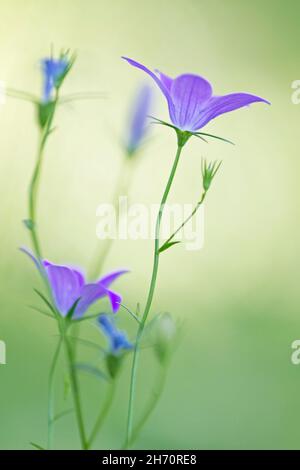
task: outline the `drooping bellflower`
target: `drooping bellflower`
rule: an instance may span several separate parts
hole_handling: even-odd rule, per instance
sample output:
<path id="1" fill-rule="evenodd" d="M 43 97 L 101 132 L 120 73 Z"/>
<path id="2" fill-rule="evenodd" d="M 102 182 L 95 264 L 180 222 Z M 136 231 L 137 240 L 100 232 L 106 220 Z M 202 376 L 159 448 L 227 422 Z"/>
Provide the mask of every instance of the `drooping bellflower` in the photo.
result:
<path id="1" fill-rule="evenodd" d="M 158 86 L 166 98 L 168 105 L 170 118 L 174 126 L 181 131 L 195 132 L 203 127 L 210 121 L 218 116 L 251 104 L 255 102 L 262 102 L 270 104 L 268 101 L 258 96 L 246 93 L 233 93 L 222 96 L 214 96 L 211 84 L 205 79 L 200 76 L 193 74 L 184 74 L 180 75 L 174 79 L 160 72 L 155 73 L 142 64 L 135 61 L 127 57 L 123 57 L 129 64 L 142 70 L 150 76 Z"/>
<path id="2" fill-rule="evenodd" d="M 82 272 L 72 267 L 53 264 L 46 260 L 42 261 L 43 268 L 48 280 L 56 307 L 61 315 L 65 317 L 75 304 L 77 302 L 75 309 L 72 314 L 72 318 L 82 317 L 89 307 L 98 300 L 104 297 L 108 297 L 112 308 L 113 313 L 116 313 L 119 309 L 122 298 L 119 294 L 110 289 L 110 285 L 118 278 L 129 271 L 125 270 L 118 270 L 104 276 L 94 283 L 87 283 Z M 38 261 L 28 250 L 22 249 L 33 261 L 40 272 L 41 267 Z"/>
<path id="3" fill-rule="evenodd" d="M 109 342 L 109 354 L 116 356 L 120 355 L 124 351 L 132 349 L 133 345 L 129 342 L 125 333 L 125 332 L 121 331 L 117 328 L 114 319 L 110 316 L 105 314 L 101 314 L 97 320 L 99 325 L 101 329 L 107 338 Z"/>
<path id="4" fill-rule="evenodd" d="M 140 88 L 130 111 L 129 124 L 127 132 L 126 143 L 126 149 L 128 156 L 132 156 L 139 148 L 143 142 L 148 130 L 147 122 L 151 107 L 153 95 L 152 90 L 149 86 L 145 85 Z"/>

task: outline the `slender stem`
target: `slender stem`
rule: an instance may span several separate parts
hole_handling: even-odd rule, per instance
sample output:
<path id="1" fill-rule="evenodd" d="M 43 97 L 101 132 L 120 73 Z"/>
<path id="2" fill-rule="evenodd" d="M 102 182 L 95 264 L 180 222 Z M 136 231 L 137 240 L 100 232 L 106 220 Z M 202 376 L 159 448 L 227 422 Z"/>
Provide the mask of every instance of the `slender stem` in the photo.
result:
<path id="1" fill-rule="evenodd" d="M 63 340 L 65 348 L 66 357 L 68 365 L 74 402 L 75 410 L 79 432 L 80 439 L 81 443 L 81 446 L 83 450 L 87 449 L 88 442 L 86 436 L 82 411 L 79 393 L 79 384 L 77 379 L 77 375 L 75 371 L 73 356 L 73 351 L 71 346 L 65 334 Z"/>
<path id="2" fill-rule="evenodd" d="M 116 388 L 116 380 L 113 380 L 111 387 L 109 387 L 104 404 L 102 409 L 101 409 L 99 414 L 87 443 L 87 449 L 89 449 L 92 445 L 99 432 L 104 421 L 110 409 L 113 402 L 114 397 Z"/>
<path id="3" fill-rule="evenodd" d="M 140 346 L 140 342 L 142 337 L 146 321 L 151 307 L 156 285 L 159 262 L 160 227 L 165 203 L 166 203 L 177 168 L 183 145 L 178 144 L 176 155 L 166 187 L 164 191 L 156 221 L 155 238 L 154 255 L 152 273 L 148 295 L 145 308 L 137 334 L 133 355 L 133 359 L 131 373 L 130 388 L 128 412 L 125 448 L 129 446 L 131 441 L 133 425 L 133 409 L 135 396 L 136 380 L 138 361 L 138 355 Z"/>
<path id="4" fill-rule="evenodd" d="M 147 407 L 142 417 L 133 430 L 129 445 L 132 445 L 136 439 L 144 425 L 155 408 L 158 402 L 164 388 L 166 377 L 166 368 L 162 366 L 160 373 L 157 385 L 155 391 L 153 392 Z"/>
<path id="5" fill-rule="evenodd" d="M 30 232 L 33 248 L 41 268 L 40 272 L 46 287 L 47 291 L 52 302 L 53 311 L 58 322 L 59 330 L 60 328 L 60 315 L 55 306 L 55 302 L 53 300 L 52 292 L 46 275 L 44 272 L 44 268 L 41 262 L 41 250 L 36 227 L 36 207 L 40 174 L 42 165 L 44 151 L 48 137 L 51 131 L 51 128 L 58 99 L 58 93 L 56 93 L 54 104 L 52 111 L 45 126 L 41 131 L 40 140 L 36 164 L 33 173 L 29 189 L 28 209 L 30 225 Z M 52 447 L 53 436 L 54 414 L 54 377 L 62 342 L 62 339 L 60 338 L 50 367 L 48 389 L 48 450 Z M 24 94 L 24 100 L 26 97 Z"/>
<path id="6" fill-rule="evenodd" d="M 126 310 L 136 321 L 138 323 L 140 323 L 140 320 L 137 315 L 126 306 L 124 304 L 120 303 L 120 306 Z"/>
<path id="7" fill-rule="evenodd" d="M 36 210 L 37 198 L 39 186 L 39 182 L 45 147 L 50 134 L 53 120 L 59 97 L 58 89 L 56 93 L 51 112 L 45 125 L 41 132 L 40 140 L 36 164 L 34 170 L 29 188 L 29 215 L 30 231 L 33 248 L 36 256 L 41 267 L 41 274 L 44 281 L 51 300 L 55 310 L 55 313 L 61 335 L 61 340 L 64 344 L 69 370 L 76 414 L 82 448 L 85 449 L 87 444 L 79 394 L 79 387 L 76 372 L 75 372 L 72 347 L 69 343 L 64 331 L 62 331 L 61 324 L 61 317 L 55 306 L 51 289 L 46 275 L 44 272 L 44 268 L 41 262 L 42 256 L 40 244 L 36 228 Z M 57 362 L 58 352 L 54 359 L 51 368 L 49 381 L 51 385 L 50 388 L 51 401 L 48 413 L 48 427 L 51 420 L 50 430 L 48 438 L 51 445 L 51 435 L 53 431 L 52 426 L 53 421 L 52 417 L 51 404 L 53 399 L 52 396 L 53 385 L 52 384 Z"/>
<path id="8" fill-rule="evenodd" d="M 53 394 L 54 390 L 54 383 L 55 371 L 59 356 L 62 340 L 60 337 L 54 354 L 54 355 L 50 369 L 49 375 L 48 390 L 48 447 L 49 451 L 52 447 L 53 441 L 53 430 L 54 432 L 53 425 L 55 420 L 54 409 L 54 398 Z"/>
<path id="9" fill-rule="evenodd" d="M 207 191 L 204 191 L 199 202 L 196 205 L 191 213 L 182 223 L 174 232 L 164 243 L 163 246 L 164 246 L 170 242 L 177 234 L 193 217 L 203 203 L 207 193 Z"/>
<path id="10" fill-rule="evenodd" d="M 57 104 L 59 97 L 57 89 L 56 92 L 53 104 L 52 110 L 44 127 L 41 131 L 36 163 L 31 180 L 29 188 L 28 207 L 31 240 L 34 252 L 40 265 L 41 275 L 47 291 L 52 302 L 52 304 L 56 318 L 59 321 L 60 315 L 55 306 L 51 288 L 41 260 L 42 256 L 37 230 L 36 215 L 36 209 L 38 194 L 40 176 L 42 165 L 44 152 L 48 137 L 51 132 L 51 128 Z"/>
<path id="11" fill-rule="evenodd" d="M 58 92 L 55 98 L 53 107 L 51 113 L 45 126 L 42 130 L 41 133 L 39 146 L 36 164 L 34 170 L 31 181 L 29 189 L 29 218 L 31 226 L 31 230 L 30 230 L 32 242 L 35 253 L 39 260 L 41 259 L 41 249 L 40 244 L 37 233 L 36 226 L 36 208 L 39 185 L 40 176 L 43 160 L 44 151 L 47 141 L 48 137 L 50 133 L 56 107 L 58 100 Z"/>
<path id="12" fill-rule="evenodd" d="M 122 195 L 127 195 L 128 193 L 132 175 L 132 171 L 134 160 L 126 155 L 125 154 L 118 179 L 115 188 L 112 200 L 113 208 L 114 206 L 117 222 L 120 216 L 119 197 Z M 111 248 L 114 238 L 107 238 L 99 242 L 99 247 L 97 246 L 96 252 L 93 258 L 92 267 L 89 278 L 93 280 L 96 279 L 103 270 L 103 266 L 106 260 Z"/>

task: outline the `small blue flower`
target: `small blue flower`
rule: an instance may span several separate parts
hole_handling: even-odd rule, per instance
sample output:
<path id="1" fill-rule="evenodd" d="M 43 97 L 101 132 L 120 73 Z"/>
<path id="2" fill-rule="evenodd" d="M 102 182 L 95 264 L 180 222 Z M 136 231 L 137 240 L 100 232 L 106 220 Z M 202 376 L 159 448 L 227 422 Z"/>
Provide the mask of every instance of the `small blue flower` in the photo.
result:
<path id="1" fill-rule="evenodd" d="M 123 350 L 129 350 L 133 348 L 133 346 L 128 340 L 125 332 L 121 331 L 116 327 L 114 319 L 106 314 L 103 314 L 98 317 L 98 323 L 103 332 L 109 340 L 109 353 L 116 356 L 120 354 Z"/>
<path id="2" fill-rule="evenodd" d="M 67 60 L 66 55 L 58 59 L 48 58 L 43 58 L 41 62 L 44 81 L 43 90 L 43 103 L 47 103 L 51 101 L 53 96 L 53 92 L 66 73 L 70 65 L 69 61 Z"/>
<path id="3" fill-rule="evenodd" d="M 129 124 L 127 134 L 126 144 L 126 148 L 128 155 L 133 155 L 138 149 L 142 143 L 147 133 L 148 129 L 147 121 L 150 110 L 152 103 L 153 97 L 153 93 L 152 89 L 148 86 L 145 85 L 140 88 L 130 111 Z"/>

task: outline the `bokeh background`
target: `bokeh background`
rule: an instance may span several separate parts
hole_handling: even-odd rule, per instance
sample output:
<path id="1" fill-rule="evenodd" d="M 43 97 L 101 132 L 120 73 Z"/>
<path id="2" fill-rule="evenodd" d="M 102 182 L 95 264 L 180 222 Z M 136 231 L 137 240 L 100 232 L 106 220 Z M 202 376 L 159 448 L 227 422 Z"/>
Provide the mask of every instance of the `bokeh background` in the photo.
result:
<path id="1" fill-rule="evenodd" d="M 43 172 L 39 208 L 40 232 L 47 257 L 57 263 L 71 263 L 89 268 L 96 245 L 96 206 L 111 199 L 123 156 L 119 141 L 125 131 L 128 106 L 136 88 L 145 77 L 120 59 L 120 55 L 127 55 L 174 76 L 187 71 L 201 74 L 211 81 L 217 94 L 247 90 L 272 101 L 271 107 L 258 104 L 221 117 L 207 126 L 206 130 L 235 140 L 235 147 L 214 141 L 207 145 L 195 139 L 185 149 L 170 200 L 191 203 L 199 197 L 201 157 L 223 160 L 223 166 L 208 197 L 205 209 L 205 244 L 200 252 L 188 252 L 178 245 L 162 257 L 153 311 L 169 311 L 184 322 L 183 335 L 171 365 L 165 390 L 158 407 L 135 445 L 140 448 L 223 449 L 300 448 L 300 366 L 291 365 L 291 342 L 300 337 L 299 299 L 300 220 L 299 207 L 299 129 L 300 107 L 291 102 L 291 83 L 299 77 L 299 23 L 300 5 L 297 0 L 153 0 L 149 2 L 134 0 L 37 0 L 1 0 L 0 59 L 0 79 L 15 88 L 40 93 L 41 85 L 39 59 L 48 54 L 51 44 L 57 49 L 68 47 L 77 51 L 78 59 L 64 86 L 64 93 L 80 91 L 105 91 L 108 97 L 104 100 L 81 102 L 59 108 L 56 120 L 57 130 L 49 142 Z M 47 375 L 56 340 L 55 324 L 27 308 L 29 304 L 38 304 L 32 289 L 40 284 L 32 265 L 16 250 L 18 246 L 29 244 L 28 235 L 21 222 L 26 216 L 27 187 L 35 160 L 38 134 L 33 107 L 27 103 L 8 98 L 6 104 L 0 107 L 0 289 L 1 293 L 0 338 L 7 343 L 7 365 L 0 365 L 0 448 L 5 449 L 30 449 L 29 441 L 46 442 Z M 159 201 L 175 151 L 175 137 L 168 129 L 155 126 L 151 139 L 140 158 L 131 188 L 131 200 L 148 204 Z M 153 246 L 151 241 L 116 241 L 104 268 L 130 267 L 131 274 L 121 279 L 117 286 L 127 305 L 134 307 L 137 301 L 144 302 L 150 276 Z M 96 448 L 119 448 L 124 437 L 128 390 L 129 362 L 123 372 L 113 410 L 96 442 Z M 140 369 L 137 413 L 154 385 L 155 363 L 149 352 L 145 352 Z M 83 391 L 87 393 L 85 408 L 88 424 L 102 401 L 105 386 L 93 378 L 82 377 Z M 78 439 L 73 416 L 68 415 L 58 423 L 55 441 L 56 448 L 77 448 Z M 63 407 L 64 364 L 62 359 L 57 378 L 59 410 Z M 155 115 L 167 119 L 167 110 L 163 98 L 157 92 Z M 123 323 L 133 335 L 134 326 L 123 311 Z M 92 326 L 81 334 L 102 340 Z"/>

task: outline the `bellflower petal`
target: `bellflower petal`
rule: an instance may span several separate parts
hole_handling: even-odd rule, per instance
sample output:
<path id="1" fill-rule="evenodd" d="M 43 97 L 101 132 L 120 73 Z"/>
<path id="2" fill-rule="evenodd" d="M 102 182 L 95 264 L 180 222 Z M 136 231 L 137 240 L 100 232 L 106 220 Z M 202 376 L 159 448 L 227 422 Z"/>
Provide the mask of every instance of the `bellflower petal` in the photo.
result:
<path id="1" fill-rule="evenodd" d="M 170 94 L 171 94 L 171 89 L 173 81 L 173 79 L 165 74 L 161 72 L 158 70 L 155 71 L 159 74 L 159 76 L 161 81 Z"/>
<path id="2" fill-rule="evenodd" d="M 94 283 L 90 283 L 83 286 L 80 292 L 80 299 L 77 305 L 73 316 L 74 318 L 81 317 L 88 309 L 91 305 L 101 298 L 105 297 L 107 290 L 102 286 Z"/>
<path id="3" fill-rule="evenodd" d="M 42 268 L 37 259 L 27 248 L 21 246 L 20 251 L 24 253 L 32 260 L 39 272 L 43 275 L 42 270 Z"/>
<path id="4" fill-rule="evenodd" d="M 100 284 L 106 288 L 108 288 L 111 284 L 113 282 L 119 278 L 120 276 L 129 272 L 129 271 L 124 269 L 122 270 L 118 270 L 104 276 L 97 281 L 97 284 Z"/>
<path id="5" fill-rule="evenodd" d="M 106 294 L 108 297 L 110 301 L 112 308 L 113 313 L 117 313 L 118 309 L 119 310 L 121 302 L 122 302 L 122 297 L 117 293 L 108 289 L 107 288 Z"/>
<path id="6" fill-rule="evenodd" d="M 121 57 L 124 59 L 131 65 L 142 70 L 148 74 L 155 82 L 166 97 L 168 104 L 170 116 L 174 116 L 175 109 L 168 89 L 163 82 L 157 76 L 156 74 L 149 69 L 143 65 L 138 62 L 126 57 Z"/>
<path id="7" fill-rule="evenodd" d="M 76 307 L 73 317 L 76 318 L 81 317 L 88 309 L 91 305 L 100 299 L 106 296 L 109 298 L 112 308 L 113 313 L 116 313 L 120 307 L 120 303 L 122 299 L 120 295 L 106 288 L 100 284 L 87 284 L 82 287 L 80 295 L 80 299 Z"/>
<path id="8" fill-rule="evenodd" d="M 247 106 L 255 102 L 263 102 L 270 105 L 270 102 L 258 96 L 246 93 L 234 93 L 218 97 L 218 96 L 212 97 L 206 104 L 205 108 L 202 110 L 200 118 L 196 122 L 194 131 L 203 127 L 210 121 L 220 115 L 238 109 L 242 107 Z"/>
<path id="9" fill-rule="evenodd" d="M 78 269 L 66 266 L 56 265 L 46 260 L 42 261 L 42 266 L 30 251 L 21 247 L 21 251 L 25 253 L 34 263 L 41 274 L 47 276 L 55 304 L 59 312 L 62 316 L 66 316 L 69 311 L 76 301 L 78 302 L 73 313 L 73 318 L 81 317 L 91 305 L 101 298 L 107 296 L 111 304 L 113 314 L 119 310 L 122 299 L 120 295 L 108 288 L 120 276 L 128 272 L 128 270 L 117 270 L 100 278 L 98 282 L 86 284 L 84 276 Z"/>
<path id="10" fill-rule="evenodd" d="M 68 267 L 55 265 L 47 261 L 43 262 L 56 305 L 60 313 L 65 316 L 73 305 L 82 295 L 81 291 L 84 284 L 84 276 L 78 271 Z"/>
<path id="11" fill-rule="evenodd" d="M 223 96 L 212 96 L 212 87 L 210 83 L 200 76 L 192 74 L 183 74 L 174 79 L 158 71 L 159 77 L 153 72 L 143 65 L 129 58 L 123 57 L 129 64 L 142 70 L 148 74 L 156 83 L 162 91 L 168 102 L 170 119 L 176 128 L 182 131 L 194 132 L 203 127 L 210 121 L 220 115 L 240 108 L 255 102 L 262 102 L 270 104 L 268 101 L 255 95 L 244 93 L 234 93 Z"/>
<path id="12" fill-rule="evenodd" d="M 109 340 L 109 352 L 115 355 L 119 354 L 123 350 L 129 350 L 133 348 L 133 346 L 128 340 L 125 333 L 121 331 L 116 327 L 114 319 L 107 315 L 103 314 L 98 317 L 98 323 L 103 332 Z"/>
<path id="13" fill-rule="evenodd" d="M 194 130 L 195 124 L 199 118 L 199 111 L 212 95 L 212 87 L 208 81 L 199 76 L 190 74 L 186 74 L 178 77 L 172 82 L 171 91 L 171 96 L 175 109 L 175 119 L 173 119 L 173 124 L 180 129 L 189 130 Z"/>

